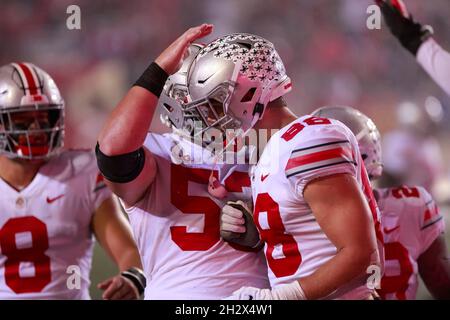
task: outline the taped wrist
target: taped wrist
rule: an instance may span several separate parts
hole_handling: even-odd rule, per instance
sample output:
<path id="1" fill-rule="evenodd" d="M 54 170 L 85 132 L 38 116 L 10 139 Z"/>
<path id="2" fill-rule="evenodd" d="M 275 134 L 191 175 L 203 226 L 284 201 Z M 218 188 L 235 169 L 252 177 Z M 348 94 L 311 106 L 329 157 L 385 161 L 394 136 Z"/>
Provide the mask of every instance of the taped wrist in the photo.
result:
<path id="1" fill-rule="evenodd" d="M 120 273 L 122 274 L 120 275 L 128 279 L 134 284 L 137 289 L 139 293 L 140 296 L 144 293 L 146 285 L 146 279 L 144 273 L 139 269 L 135 267 L 132 267 L 127 270 Z"/>
<path id="2" fill-rule="evenodd" d="M 123 155 L 109 156 L 106 155 L 100 150 L 98 142 L 95 149 L 98 168 L 104 177 L 111 182 L 120 183 L 125 183 L 130 182 L 137 178 L 143 169 L 145 161 L 145 153 L 142 147 L 135 151 Z"/>
<path id="3" fill-rule="evenodd" d="M 156 63 L 152 62 L 140 77 L 134 84 L 134 86 L 139 86 L 147 90 L 152 93 L 156 96 L 159 97 L 163 89 L 165 83 L 169 75 Z"/>

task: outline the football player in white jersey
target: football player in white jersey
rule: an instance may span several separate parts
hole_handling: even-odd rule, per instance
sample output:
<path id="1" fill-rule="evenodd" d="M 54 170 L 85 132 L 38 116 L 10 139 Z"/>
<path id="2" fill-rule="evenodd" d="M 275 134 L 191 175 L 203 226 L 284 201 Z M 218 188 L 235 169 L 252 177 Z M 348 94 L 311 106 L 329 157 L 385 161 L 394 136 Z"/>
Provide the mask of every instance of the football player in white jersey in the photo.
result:
<path id="1" fill-rule="evenodd" d="M 373 291 L 367 284 L 367 268 L 372 265 L 376 268 L 380 261 L 374 224 L 377 220 L 376 206 L 355 138 L 349 129 L 336 121 L 307 116 L 297 118 L 287 107 L 282 97 L 291 89 L 291 83 L 280 58 L 273 45 L 267 40 L 255 35 L 240 33 L 222 37 L 208 44 L 195 58 L 188 72 L 188 91 L 192 101 L 184 105 L 184 111 L 203 124 L 205 133 L 214 129 L 226 134 L 228 130 L 238 129 L 247 134 L 253 126 L 261 132 L 270 129 L 282 129 L 272 135 L 251 175 L 254 207 L 254 219 L 265 245 L 271 289 L 253 287 L 250 283 L 235 292 L 231 298 L 246 299 L 319 299 L 323 298 L 358 299 L 371 298 Z M 380 231 L 377 238 L 382 241 Z"/>
<path id="2" fill-rule="evenodd" d="M 435 299 L 450 299 L 450 263 L 444 235 L 445 229 L 444 220 L 430 194 L 422 187 L 416 186 L 412 187 L 402 186 L 400 187 L 373 190 L 381 212 L 385 246 L 385 272 L 381 282 L 380 296 L 384 299 L 416 299 L 418 284 L 418 276 L 419 274 Z M 371 180 L 379 178 L 382 174 L 382 163 L 380 135 L 372 120 L 357 110 L 347 107 L 325 107 L 313 112 L 315 116 L 335 119 L 340 121 L 350 128 L 357 138 L 360 150 Z"/>
<path id="3" fill-rule="evenodd" d="M 433 33 L 432 27 L 418 23 L 414 20 L 407 10 L 406 6 L 402 0 L 375 0 L 380 7 L 386 22 L 391 32 L 400 42 L 404 47 L 416 57 L 417 61 L 436 83 L 450 96 L 450 53 L 442 48 L 432 37 Z"/>
<path id="4" fill-rule="evenodd" d="M 116 263 L 122 273 L 100 284 L 105 299 L 136 299 L 145 279 L 139 271 L 141 264 L 138 251 L 127 222 L 105 185 L 95 163 L 94 153 L 86 151 L 62 151 L 64 130 L 64 102 L 54 81 L 47 73 L 30 63 L 11 63 L 0 68 L 0 299 L 89 299 L 90 272 L 94 241 L 94 235 Z"/>
<path id="5" fill-rule="evenodd" d="M 215 165 L 215 158 L 205 149 L 176 134 L 159 135 L 148 131 L 162 92 L 160 105 L 164 110 L 164 120 L 175 124 L 183 119 L 180 109 L 173 109 L 171 98 L 186 99 L 186 72 L 192 59 L 198 51 L 198 46 L 189 47 L 192 42 L 209 34 L 213 28 L 206 24 L 188 30 L 165 50 L 148 68 L 115 109 L 100 134 L 97 147 L 97 157 L 98 165 L 108 185 L 120 198 L 129 216 L 134 235 L 141 255 L 147 282 L 145 299 L 222 299 L 248 282 L 259 288 L 268 287 L 267 272 L 262 252 L 253 252 L 235 245 L 231 245 L 220 238 L 219 223 L 220 210 L 227 200 L 250 199 L 251 193 L 248 166 L 229 166 Z M 163 90 L 168 75 L 175 74 L 166 86 Z"/>
<path id="6" fill-rule="evenodd" d="M 422 277 L 428 289 L 436 299 L 448 299 L 450 294 L 450 265 L 444 235 L 445 228 L 443 218 L 429 193 L 423 187 L 410 187 L 402 186 L 397 188 L 375 189 L 374 192 L 382 214 L 381 219 L 384 233 L 385 261 L 385 272 L 381 282 L 380 296 L 384 299 L 415 299 L 418 285 L 418 274 Z M 324 107 L 314 112 L 313 116 L 335 119 L 340 121 L 350 128 L 355 135 L 370 178 L 375 179 L 382 175 L 382 163 L 380 139 L 380 135 L 374 123 L 367 117 L 355 109 L 344 107 Z M 222 229 L 232 234 L 236 239 L 239 234 L 245 234 L 250 225 L 242 219 L 242 212 L 236 208 L 225 207 L 222 217 Z M 253 245 L 258 241 L 258 237 L 253 236 L 248 244 Z"/>

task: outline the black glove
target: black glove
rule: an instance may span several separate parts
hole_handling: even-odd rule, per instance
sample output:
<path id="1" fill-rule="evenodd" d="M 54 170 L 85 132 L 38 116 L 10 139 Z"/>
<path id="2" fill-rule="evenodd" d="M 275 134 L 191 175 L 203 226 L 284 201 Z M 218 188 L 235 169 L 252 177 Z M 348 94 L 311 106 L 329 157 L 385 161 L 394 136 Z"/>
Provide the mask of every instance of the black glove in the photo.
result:
<path id="1" fill-rule="evenodd" d="M 429 25 L 424 26 L 414 21 L 413 17 L 406 12 L 402 10 L 403 5 L 402 0 L 377 0 L 376 2 L 380 7 L 385 20 L 391 32 L 400 42 L 403 46 L 415 56 L 416 56 L 419 49 L 423 42 L 433 35 L 433 29 Z"/>
<path id="2" fill-rule="evenodd" d="M 253 221 L 253 218 L 250 207 L 242 201 L 233 202 L 229 201 L 222 209 L 220 219 L 220 232 L 221 236 L 225 241 L 237 244 L 249 248 L 260 249 L 262 246 L 260 239 L 259 233 Z M 243 224 L 237 220 L 241 218 L 237 218 L 236 214 L 240 212 L 242 214 Z M 234 229 L 238 227 L 244 227 L 245 231 L 239 232 Z"/>

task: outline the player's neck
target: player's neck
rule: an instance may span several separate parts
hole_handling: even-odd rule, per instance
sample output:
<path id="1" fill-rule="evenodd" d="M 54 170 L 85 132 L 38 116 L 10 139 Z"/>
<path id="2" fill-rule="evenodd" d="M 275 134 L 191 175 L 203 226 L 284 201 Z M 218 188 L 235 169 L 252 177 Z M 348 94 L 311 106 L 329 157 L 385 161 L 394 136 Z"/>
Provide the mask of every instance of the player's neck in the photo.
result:
<path id="1" fill-rule="evenodd" d="M 263 119 L 260 120 L 255 127 L 257 130 L 263 129 L 268 130 L 267 134 L 269 139 L 276 130 L 270 130 L 272 129 L 276 129 L 278 130 L 286 126 L 298 118 L 288 107 L 284 105 L 278 106 L 269 106 L 266 110 Z"/>
<path id="2" fill-rule="evenodd" d="M 24 160 L 9 159 L 9 158 L 0 155 L 0 178 L 2 179 L 13 188 L 20 191 L 27 187 L 32 181 L 36 175 L 40 167 L 45 163 L 42 161 L 36 162 L 32 162 Z"/>

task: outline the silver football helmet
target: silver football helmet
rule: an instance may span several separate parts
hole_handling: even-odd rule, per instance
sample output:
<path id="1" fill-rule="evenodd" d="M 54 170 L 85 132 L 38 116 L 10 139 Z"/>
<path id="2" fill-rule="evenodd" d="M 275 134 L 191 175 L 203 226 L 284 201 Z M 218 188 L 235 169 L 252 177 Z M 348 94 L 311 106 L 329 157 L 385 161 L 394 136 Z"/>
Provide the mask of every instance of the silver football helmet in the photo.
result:
<path id="1" fill-rule="evenodd" d="M 46 72 L 32 64 L 22 63 L 12 63 L 0 67 L 0 155 L 5 155 L 11 158 L 34 159 L 44 159 L 57 153 L 63 147 L 64 127 L 64 102 L 54 81 Z"/>
<path id="2" fill-rule="evenodd" d="M 180 69 L 174 74 L 169 76 L 166 82 L 162 93 L 158 102 L 158 107 L 160 111 L 161 122 L 175 130 L 179 129 L 180 130 L 191 133 L 193 129 L 192 114 L 189 112 L 182 106 L 190 101 L 187 84 L 187 77 L 189 68 L 192 62 L 198 53 L 205 45 L 195 43 L 190 45 L 187 53 L 188 55 L 184 60 Z"/>
<path id="3" fill-rule="evenodd" d="M 222 37 L 212 42 L 200 51 L 190 66 L 188 74 L 188 90 L 192 101 L 185 106 L 185 112 L 194 116 L 194 120 L 202 125 L 202 129 L 196 132 L 202 133 L 211 128 L 219 130 L 223 133 L 228 129 L 242 129 L 244 132 L 253 127 L 262 116 L 268 103 L 282 96 L 291 90 L 291 80 L 286 74 L 284 65 L 273 44 L 261 37 L 255 35 L 243 33 L 237 33 Z"/>
<path id="4" fill-rule="evenodd" d="M 356 109 L 349 107 L 331 106 L 328 106 L 317 109 L 311 114 L 318 117 L 334 119 L 340 121 L 350 129 L 356 137 L 358 142 L 360 151 L 367 171 L 371 179 L 379 178 L 382 174 L 383 166 L 382 162 L 381 137 L 377 127 L 371 119 Z"/>

